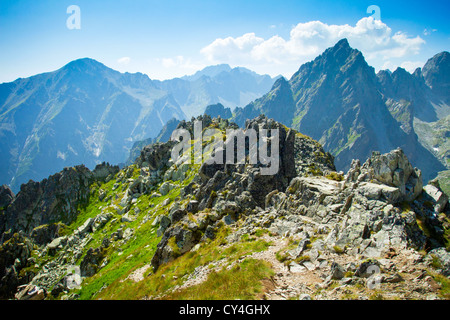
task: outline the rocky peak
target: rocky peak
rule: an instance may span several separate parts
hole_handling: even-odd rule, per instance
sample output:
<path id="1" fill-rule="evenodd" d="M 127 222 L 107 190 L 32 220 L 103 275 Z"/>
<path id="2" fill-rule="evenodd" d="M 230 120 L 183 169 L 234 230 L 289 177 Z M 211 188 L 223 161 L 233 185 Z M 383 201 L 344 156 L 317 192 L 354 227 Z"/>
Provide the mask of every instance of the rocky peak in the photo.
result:
<path id="1" fill-rule="evenodd" d="M 14 200 L 15 196 L 11 189 L 6 185 L 2 185 L 0 188 L 0 210 L 2 210 L 6 209 L 13 200 Z"/>
<path id="2" fill-rule="evenodd" d="M 421 171 L 417 168 L 413 168 L 402 149 L 399 148 L 383 155 L 378 152 L 373 152 L 371 157 L 360 167 L 359 162 L 353 162 L 347 181 L 358 182 L 367 182 L 394 187 L 398 189 L 392 192 L 389 201 L 396 203 L 403 201 L 413 202 L 422 192 L 423 184 Z"/>
<path id="3" fill-rule="evenodd" d="M 445 99 L 446 103 L 450 103 L 450 53 L 446 51 L 436 54 L 436 55 L 427 61 L 422 70 L 422 73 L 427 85 L 438 95 Z"/>
<path id="4" fill-rule="evenodd" d="M 68 71 L 71 72 L 86 72 L 93 73 L 98 72 L 101 70 L 107 69 L 107 67 L 103 64 L 93 59 L 89 58 L 82 58 L 70 62 L 63 67 L 62 66 L 62 70 Z"/>
<path id="5" fill-rule="evenodd" d="M 0 233 L 8 233 L 9 236 L 16 232 L 22 231 L 29 236 L 33 229 L 42 225 L 61 221 L 67 224 L 71 222 L 76 218 L 79 206 L 89 201 L 91 183 L 95 181 L 102 182 L 106 181 L 119 171 L 118 167 L 103 163 L 97 166 L 93 173 L 83 165 L 68 168 L 45 179 L 40 182 L 36 182 L 31 180 L 27 183 L 21 185 L 21 189 L 8 206 L 4 212 L 4 222 L 1 226 Z"/>
<path id="6" fill-rule="evenodd" d="M 224 119 L 227 119 L 232 117 L 231 109 L 229 108 L 225 108 L 221 103 L 217 103 L 219 104 L 210 105 L 206 107 L 204 114 L 206 114 L 212 117 L 219 117 L 219 116 Z"/>

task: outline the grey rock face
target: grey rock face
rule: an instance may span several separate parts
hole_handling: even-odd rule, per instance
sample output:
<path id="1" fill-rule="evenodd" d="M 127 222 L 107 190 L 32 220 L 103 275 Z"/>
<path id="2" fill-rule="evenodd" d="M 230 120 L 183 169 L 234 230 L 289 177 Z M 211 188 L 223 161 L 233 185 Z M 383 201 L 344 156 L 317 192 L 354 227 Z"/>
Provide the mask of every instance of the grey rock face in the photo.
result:
<path id="1" fill-rule="evenodd" d="M 434 210 L 439 213 L 443 212 L 448 205 L 449 198 L 448 197 L 440 188 L 432 185 L 428 185 L 424 187 L 424 192 L 433 203 L 434 205 Z"/>
<path id="2" fill-rule="evenodd" d="M 441 247 L 442 248 L 437 248 L 430 251 L 426 257 L 428 260 L 432 260 L 433 258 L 437 259 L 439 264 L 440 264 L 440 273 L 447 277 L 450 277 L 450 253 L 445 250 L 445 248 Z"/>
<path id="3" fill-rule="evenodd" d="M 1 187 L 0 185 L 0 208 L 4 209 L 2 210 L 6 209 L 13 200 L 15 196 L 11 189 L 6 185 L 2 185 Z"/>
<path id="4" fill-rule="evenodd" d="M 374 199 L 383 196 L 392 203 L 397 203 L 401 201 L 406 201 L 410 202 L 415 200 L 422 192 L 423 184 L 421 171 L 417 168 L 413 168 L 403 151 L 401 149 L 397 149 L 388 153 L 382 155 L 378 152 L 374 152 L 370 158 L 365 162 L 361 168 L 357 168 L 356 162 L 350 170 L 348 177 L 352 176 L 354 182 L 358 181 L 375 182 L 383 186 L 378 187 L 372 184 L 360 184 L 368 196 Z M 359 174 L 356 179 L 355 171 L 359 169 Z M 397 188 L 399 192 L 397 192 L 388 186 Z"/>
<path id="5" fill-rule="evenodd" d="M 94 248 L 96 249 L 91 248 L 88 250 L 80 265 L 81 276 L 85 277 L 89 277 L 95 274 L 99 268 L 102 261 L 103 261 L 104 255 L 104 249 L 100 247 L 101 248 Z"/>
<path id="6" fill-rule="evenodd" d="M 17 287 L 22 284 L 26 283 L 31 280 L 29 274 L 21 275 L 20 270 L 27 266 L 27 261 L 31 254 L 33 246 L 30 240 L 21 233 L 16 233 L 7 241 L 0 246 L 0 298 L 5 299 L 9 299 L 13 297 Z"/>

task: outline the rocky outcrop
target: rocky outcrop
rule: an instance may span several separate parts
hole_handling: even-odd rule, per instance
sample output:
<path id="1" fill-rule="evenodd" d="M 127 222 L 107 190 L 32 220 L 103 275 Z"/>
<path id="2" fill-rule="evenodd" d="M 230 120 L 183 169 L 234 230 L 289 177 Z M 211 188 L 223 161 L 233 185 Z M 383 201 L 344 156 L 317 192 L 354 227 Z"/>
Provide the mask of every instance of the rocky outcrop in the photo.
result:
<path id="1" fill-rule="evenodd" d="M 198 224 L 194 224 L 178 213 L 193 210 L 190 205 L 171 214 L 172 219 L 167 219 L 167 225 L 162 229 L 158 230 L 163 237 L 152 260 L 152 264 L 155 270 L 161 264 L 172 260 L 179 255 L 189 250 L 202 239 L 211 238 L 218 226 L 219 222 L 229 224 L 238 220 L 241 215 L 250 213 L 257 207 L 265 208 L 267 196 L 278 190 L 284 190 L 288 187 L 291 180 L 299 174 L 321 174 L 330 172 L 335 170 L 331 155 L 325 152 L 319 144 L 311 139 L 287 128 L 278 122 L 277 122 L 262 115 L 246 123 L 245 130 L 254 129 L 259 135 L 260 129 L 279 129 L 279 171 L 273 175 L 265 175 L 261 173 L 261 163 L 240 165 L 208 163 L 204 162 L 201 166 L 196 177 L 193 182 L 182 190 L 182 196 L 195 196 L 195 211 L 202 211 L 209 208 L 213 210 L 215 214 L 209 215 Z M 165 182 L 159 191 L 165 191 Z M 184 127 L 189 128 L 191 123 L 186 123 Z"/>
<path id="2" fill-rule="evenodd" d="M 2 185 L 1 187 L 0 185 L 0 210 L 3 210 L 7 208 L 14 199 L 15 196 L 11 189 L 7 186 L 6 185 Z"/>
<path id="3" fill-rule="evenodd" d="M 222 104 L 218 103 L 219 104 L 210 105 L 206 107 L 204 114 L 206 114 L 212 117 L 212 118 L 216 118 L 220 117 L 224 119 L 228 119 L 232 117 L 232 113 L 230 108 L 225 108 Z"/>
<path id="4" fill-rule="evenodd" d="M 4 223 L 0 232 L 4 234 L 7 230 L 10 235 L 16 232 L 23 231 L 27 234 L 30 235 L 34 229 L 42 225 L 60 222 L 68 224 L 76 218 L 78 211 L 78 206 L 89 201 L 91 183 L 98 180 L 101 181 L 118 172 L 118 167 L 103 164 L 96 167 L 93 172 L 83 165 L 74 167 L 66 168 L 62 171 L 53 175 L 48 178 L 38 182 L 31 181 L 21 186 L 21 190 L 10 204 L 5 212 Z"/>
<path id="5" fill-rule="evenodd" d="M 417 168 L 413 168 L 403 151 L 400 148 L 382 155 L 378 152 L 374 152 L 370 158 L 361 167 L 357 161 L 354 161 L 347 177 L 347 182 L 366 182 L 367 191 L 369 192 L 369 196 L 373 194 L 378 194 L 388 199 L 389 202 L 396 203 L 403 201 L 412 202 L 422 193 L 423 184 L 421 171 Z M 385 188 L 385 186 L 396 188 L 396 189 Z M 373 186 L 375 183 L 382 187 Z M 369 186 L 367 183 L 372 183 Z"/>
<path id="6" fill-rule="evenodd" d="M 23 233 L 16 233 L 7 241 L 0 246 L 0 299 L 8 299 L 13 297 L 16 292 L 16 288 L 20 285 L 27 283 L 31 280 L 34 274 L 24 273 L 20 272 L 23 268 L 27 266 L 30 255 L 33 248 L 31 241 L 25 237 Z"/>
<path id="7" fill-rule="evenodd" d="M 95 274 L 104 257 L 104 253 L 105 249 L 102 247 L 98 248 L 90 248 L 81 262 L 80 265 L 81 276 L 85 277 L 89 277 Z"/>
<path id="8" fill-rule="evenodd" d="M 420 170 L 413 168 L 401 148 L 385 154 L 376 152 L 364 163 L 354 159 L 348 173 L 336 172 L 332 157 L 315 141 L 263 115 L 246 122 L 246 130 L 254 129 L 259 137 L 264 129 L 279 129 L 279 170 L 272 175 L 263 174 L 265 163 L 225 164 L 204 162 L 200 165 L 174 163 L 170 158 L 171 143 L 146 146 L 135 164 L 119 171 L 104 164 L 97 168 L 97 174 L 78 168 L 70 169 L 41 182 L 23 188 L 37 187 L 36 199 L 27 191 L 31 203 L 47 217 L 51 198 L 58 204 L 69 202 L 74 209 L 86 198 L 87 209 L 82 211 L 83 221 L 77 220 L 69 228 L 62 222 L 50 222 L 39 225 L 40 219 L 28 235 L 24 231 L 3 233 L 3 244 L 0 248 L 0 276 L 1 297 L 13 297 L 17 287 L 26 283 L 29 287 L 19 287 L 16 299 L 27 299 L 38 292 L 57 298 L 76 298 L 70 290 L 81 287 L 84 278 L 96 275 L 109 277 L 112 265 L 97 274 L 112 261 L 145 258 L 146 269 L 151 266 L 156 273 L 162 264 L 171 262 L 187 252 L 200 250 L 217 240 L 226 247 L 238 242 L 266 241 L 277 242 L 275 246 L 250 256 L 278 261 L 277 274 L 305 272 L 315 272 L 317 287 L 326 288 L 335 282 L 344 285 L 361 284 L 367 287 L 373 283 L 393 284 L 412 280 L 398 273 L 389 258 L 399 255 L 411 266 L 422 256 L 416 251 L 428 252 L 420 262 L 420 267 L 431 266 L 445 276 L 448 272 L 449 256 L 445 249 L 448 237 L 448 199 L 435 181 L 423 188 Z M 212 119 L 205 114 L 200 121 L 222 131 L 235 125 L 224 119 Z M 3 211 L 7 213 L 23 195 L 19 193 Z M 179 126 L 193 131 L 193 122 L 181 122 Z M 210 262 L 217 266 L 223 262 L 232 265 L 243 261 L 244 257 L 236 261 Z M 53 218 L 61 220 L 68 211 L 57 214 L 55 205 Z M 38 213 L 31 211 L 18 222 Z M 147 253 L 153 255 L 149 266 Z M 215 270 L 203 265 L 203 270 Z M 229 144 L 224 142 L 225 151 Z"/>

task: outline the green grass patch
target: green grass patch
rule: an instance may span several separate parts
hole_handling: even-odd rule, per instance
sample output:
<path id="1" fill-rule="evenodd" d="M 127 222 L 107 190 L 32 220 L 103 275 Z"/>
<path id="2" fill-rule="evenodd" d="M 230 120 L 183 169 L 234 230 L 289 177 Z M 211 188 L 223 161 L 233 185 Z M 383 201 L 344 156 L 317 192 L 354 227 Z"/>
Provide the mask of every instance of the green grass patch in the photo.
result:
<path id="1" fill-rule="evenodd" d="M 228 300 L 233 299 L 248 300 L 255 299 L 258 293 L 261 293 L 263 287 L 261 282 L 263 279 L 272 277 L 274 272 L 266 261 L 251 259 L 246 259 L 241 263 L 237 264 L 228 270 L 224 268 L 218 272 L 212 271 L 209 275 L 206 281 L 198 285 L 174 292 L 165 297 L 166 299 L 187 300 Z"/>
<path id="2" fill-rule="evenodd" d="M 328 178 L 326 179 L 337 181 L 343 181 L 344 177 L 343 175 L 336 172 L 332 172 L 324 177 Z"/>
<path id="3" fill-rule="evenodd" d="M 101 292 L 96 298 L 109 299 L 127 299 L 136 300 L 145 297 L 153 297 L 158 296 L 164 299 L 170 298 L 171 290 L 174 286 L 183 284 L 188 275 L 194 272 L 195 268 L 202 266 L 210 266 L 212 262 L 224 259 L 231 262 L 243 256 L 256 252 L 266 250 L 270 244 L 263 240 L 259 240 L 248 242 L 236 243 L 230 246 L 222 246 L 226 243 L 225 239 L 231 230 L 227 227 L 222 227 L 218 231 L 214 240 L 203 243 L 197 251 L 191 251 L 166 264 L 160 266 L 157 271 L 140 282 L 135 283 L 130 280 L 120 282 L 119 280 L 124 278 L 130 273 L 126 273 L 109 287 Z M 149 263 L 150 259 L 146 261 Z"/>

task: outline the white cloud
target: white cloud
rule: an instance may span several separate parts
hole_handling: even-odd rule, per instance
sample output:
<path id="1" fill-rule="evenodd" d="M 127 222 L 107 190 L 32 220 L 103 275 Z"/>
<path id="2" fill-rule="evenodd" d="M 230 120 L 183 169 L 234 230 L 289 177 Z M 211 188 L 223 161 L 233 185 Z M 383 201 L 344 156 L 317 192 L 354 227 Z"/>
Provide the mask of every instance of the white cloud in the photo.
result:
<path id="1" fill-rule="evenodd" d="M 409 72 L 412 73 L 418 68 L 422 68 L 423 67 L 425 63 L 421 61 L 406 61 L 402 63 L 401 66 L 403 68 Z"/>
<path id="2" fill-rule="evenodd" d="M 424 29 L 423 34 L 423 35 L 427 36 L 432 34 L 432 33 L 437 31 L 437 29 L 426 29 L 428 28 Z"/>
<path id="3" fill-rule="evenodd" d="M 183 56 L 178 56 L 174 58 L 162 58 L 161 61 L 162 65 L 167 68 L 178 67 L 184 64 L 185 62 L 185 60 Z"/>
<path id="4" fill-rule="evenodd" d="M 130 63 L 131 59 L 130 57 L 123 57 L 119 59 L 118 58 L 117 63 L 118 63 L 122 65 L 128 65 Z"/>
<path id="5" fill-rule="evenodd" d="M 152 68 L 149 74 L 152 75 L 152 73 L 159 74 L 161 79 L 170 79 L 176 77 L 184 76 L 184 75 L 193 73 L 208 66 L 202 62 L 196 62 L 189 58 L 180 55 L 175 57 L 157 58 L 150 62 Z M 161 78 L 161 74 L 163 77 Z"/>
<path id="6" fill-rule="evenodd" d="M 361 51 L 369 62 L 376 62 L 379 66 L 393 58 L 404 58 L 419 54 L 422 45 L 426 42 L 419 36 L 411 37 L 401 31 L 393 33 L 392 29 L 380 20 L 376 20 L 371 17 L 365 17 L 358 21 L 354 26 L 346 25 L 329 25 L 320 21 L 312 21 L 298 24 L 292 28 L 288 40 L 277 35 L 267 39 L 259 37 L 254 33 L 248 33 L 238 37 L 218 38 L 200 51 L 210 63 L 225 63 L 250 67 L 256 70 L 262 66 L 277 65 L 278 70 L 292 68 L 297 69 L 301 64 L 313 59 L 327 48 L 333 45 L 343 38 L 347 38 L 351 46 Z"/>
<path id="7" fill-rule="evenodd" d="M 413 73 L 417 68 L 421 68 L 426 64 L 422 61 L 407 61 L 395 63 L 390 60 L 388 60 L 382 65 L 381 69 L 385 70 L 388 69 L 392 71 L 394 71 L 399 67 L 400 67 L 411 73 Z"/>

